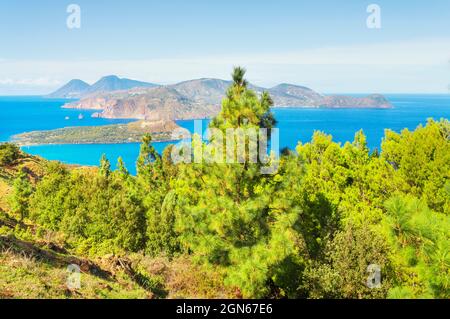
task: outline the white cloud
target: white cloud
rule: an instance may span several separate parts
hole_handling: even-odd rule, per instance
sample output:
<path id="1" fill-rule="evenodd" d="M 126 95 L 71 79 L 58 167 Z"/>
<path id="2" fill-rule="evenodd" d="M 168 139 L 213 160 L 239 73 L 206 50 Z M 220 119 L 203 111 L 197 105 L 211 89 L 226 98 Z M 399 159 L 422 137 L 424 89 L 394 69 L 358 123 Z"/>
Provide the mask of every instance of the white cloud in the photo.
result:
<path id="1" fill-rule="evenodd" d="M 61 83 L 61 81 L 44 77 L 40 77 L 42 78 L 32 78 L 18 79 L 14 79 L 8 78 L 0 79 L 0 85 L 22 86 L 38 86 L 49 87 L 62 84 Z"/>
<path id="2" fill-rule="evenodd" d="M 241 55 L 226 54 L 212 56 L 138 60 L 91 61 L 87 60 L 67 61 L 28 61 L 0 60 L 0 68 L 4 77 L 0 82 L 0 95 L 2 85 L 20 85 L 55 88 L 62 83 L 74 78 L 79 78 L 92 83 L 102 76 L 111 74 L 164 84 L 202 77 L 228 78 L 233 65 L 244 65 L 248 70 L 249 80 L 257 84 L 268 86 L 283 82 L 288 82 L 306 85 L 323 92 L 445 92 L 450 81 L 450 68 L 448 64 L 450 57 L 450 38 L 418 40 L 398 43 L 384 43 L 335 47 L 328 47 L 291 52 L 258 53 Z"/>
<path id="3" fill-rule="evenodd" d="M 407 65 L 435 65 L 449 62 L 450 56 L 450 38 L 438 39 L 404 42 L 382 43 L 366 45 L 357 45 L 341 47 L 326 47 L 314 49 L 309 49 L 297 52 L 266 54 L 244 57 L 248 61 L 270 64 L 277 63 L 281 64 L 334 65 L 392 65 L 396 66 Z"/>

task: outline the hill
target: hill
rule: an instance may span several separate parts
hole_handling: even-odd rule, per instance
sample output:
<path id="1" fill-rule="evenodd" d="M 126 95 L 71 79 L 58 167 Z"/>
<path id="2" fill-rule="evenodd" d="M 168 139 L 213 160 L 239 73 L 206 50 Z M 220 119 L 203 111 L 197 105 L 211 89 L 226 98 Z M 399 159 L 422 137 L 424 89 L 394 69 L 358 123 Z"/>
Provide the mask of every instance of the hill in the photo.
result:
<path id="1" fill-rule="evenodd" d="M 165 86 L 146 89 L 142 88 L 134 89 L 127 91 L 118 91 L 107 94 L 98 94 L 76 102 L 66 104 L 64 108 L 89 109 L 102 110 L 92 116 L 106 118 L 123 118 L 142 119 L 154 121 L 159 120 L 177 120 L 203 118 L 207 118 L 216 115 L 220 109 L 220 102 L 223 92 L 216 88 L 207 87 L 200 83 L 187 82 L 176 86 Z M 189 91 L 195 87 L 195 90 Z"/>
<path id="2" fill-rule="evenodd" d="M 88 93 L 105 92 L 115 91 L 120 90 L 126 90 L 131 89 L 137 87 L 153 87 L 157 86 L 156 84 L 128 79 L 124 78 L 120 78 L 114 75 L 113 75 L 103 77 L 98 81 L 91 86 Z"/>
<path id="3" fill-rule="evenodd" d="M 12 192 L 14 181 L 20 171 L 24 171 L 27 178 L 34 186 L 48 176 L 51 162 L 38 157 L 29 155 L 19 150 L 11 144 L 0 144 L 0 299 L 6 298 L 33 299 L 39 298 L 52 299 L 98 299 L 111 298 L 115 299 L 172 298 L 225 298 L 234 296 L 230 291 L 224 288 L 218 276 L 212 274 L 209 270 L 194 263 L 190 257 L 181 255 L 175 258 L 151 257 L 138 253 L 131 253 L 100 255 L 92 255 L 82 253 L 69 243 L 67 234 L 45 228 L 26 218 L 22 222 L 11 211 L 8 198 Z M 67 267 L 74 264 L 79 266 L 81 271 L 80 289 L 72 289 L 67 285 L 68 275 Z M 76 171 L 79 177 L 90 178 L 98 174 L 98 168 L 62 165 L 71 172 Z"/>
<path id="4" fill-rule="evenodd" d="M 87 83 L 83 81 L 78 79 L 75 79 L 70 81 L 65 85 L 56 91 L 52 93 L 47 96 L 49 98 L 78 98 L 85 94 L 89 91 L 90 87 L 91 86 Z"/>
<path id="5" fill-rule="evenodd" d="M 62 98 L 77 99 L 82 98 L 88 96 L 92 94 L 103 92 L 103 93 L 121 90 L 127 90 L 138 87 L 153 87 L 157 86 L 156 84 L 128 79 L 124 78 L 120 78 L 114 75 L 111 75 L 103 77 L 92 85 L 90 85 L 82 80 L 76 79 L 70 81 L 65 85 L 59 89 L 45 97 L 50 98 Z"/>
<path id="6" fill-rule="evenodd" d="M 106 255 L 102 257 L 81 256 L 71 251 L 70 246 L 66 245 L 61 234 L 41 229 L 28 222 L 20 222 L 0 210 L 0 299 L 8 298 L 17 299 L 127 299 L 196 298 L 217 298 L 232 297 L 232 293 L 218 285 L 218 280 L 212 277 L 208 271 L 198 266 L 186 257 L 178 257 L 171 260 L 162 257 L 151 258 L 138 254 L 123 256 Z M 74 289 L 68 286 L 68 265 L 76 265 L 80 267 L 80 288 Z"/>

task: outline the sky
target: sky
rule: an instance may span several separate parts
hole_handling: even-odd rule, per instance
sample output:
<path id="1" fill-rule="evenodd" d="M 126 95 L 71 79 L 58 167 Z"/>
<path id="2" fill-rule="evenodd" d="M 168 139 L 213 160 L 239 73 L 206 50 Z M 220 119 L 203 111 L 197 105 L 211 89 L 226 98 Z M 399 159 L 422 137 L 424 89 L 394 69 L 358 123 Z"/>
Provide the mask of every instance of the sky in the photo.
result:
<path id="1" fill-rule="evenodd" d="M 248 69 L 247 78 L 254 84 L 269 87 L 282 83 L 305 85 L 323 93 L 449 93 L 450 77 L 450 0 L 444 0 L 339 0 L 162 0 L 69 0 L 0 0 L 0 95 L 46 94 L 76 77 L 91 83 L 103 76 L 113 74 L 123 77 L 163 84 L 169 84 L 190 79 L 208 77 L 228 79 L 233 66 L 240 65 Z M 80 7 L 80 28 L 68 28 L 67 20 L 70 15 L 66 10 L 71 3 Z M 380 28 L 368 28 L 367 20 L 372 14 L 366 10 L 373 3 L 380 8 Z"/>

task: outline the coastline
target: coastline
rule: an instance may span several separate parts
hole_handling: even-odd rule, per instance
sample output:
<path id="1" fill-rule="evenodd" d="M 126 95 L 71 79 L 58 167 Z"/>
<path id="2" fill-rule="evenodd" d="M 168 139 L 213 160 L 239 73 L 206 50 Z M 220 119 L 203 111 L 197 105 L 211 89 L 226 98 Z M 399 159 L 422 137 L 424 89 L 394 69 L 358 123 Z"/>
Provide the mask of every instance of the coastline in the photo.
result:
<path id="1" fill-rule="evenodd" d="M 20 146 L 54 145 L 101 144 L 125 144 L 140 143 L 144 134 L 151 134 L 154 142 L 169 142 L 179 140 L 172 137 L 172 132 L 182 128 L 172 121 L 141 121 L 143 120 L 123 124 L 119 124 L 92 126 L 77 126 L 62 128 L 51 130 L 39 130 L 17 134 L 10 137 L 10 141 Z"/>
<path id="2" fill-rule="evenodd" d="M 56 146 L 77 145 L 120 145 L 135 144 L 139 144 L 141 143 L 137 141 L 127 142 L 87 142 L 79 143 L 81 142 L 63 143 L 36 143 L 32 144 L 26 143 L 19 143 L 13 140 L 11 140 L 7 142 L 9 143 L 17 144 L 20 148 L 25 147 L 46 146 Z M 177 139 L 169 139 L 165 140 L 152 140 L 152 142 L 157 143 L 166 143 L 177 142 L 181 140 L 181 139 L 175 140 Z"/>

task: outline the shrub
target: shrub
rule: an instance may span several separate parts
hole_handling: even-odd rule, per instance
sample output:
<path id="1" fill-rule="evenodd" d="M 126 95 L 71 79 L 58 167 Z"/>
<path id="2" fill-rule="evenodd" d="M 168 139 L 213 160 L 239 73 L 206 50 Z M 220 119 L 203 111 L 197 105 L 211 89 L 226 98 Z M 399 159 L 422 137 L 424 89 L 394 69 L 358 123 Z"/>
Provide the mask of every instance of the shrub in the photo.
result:
<path id="1" fill-rule="evenodd" d="M 20 154 L 20 150 L 18 146 L 14 144 L 8 143 L 4 143 L 0 144 L 0 165 L 9 165 L 19 158 Z"/>

